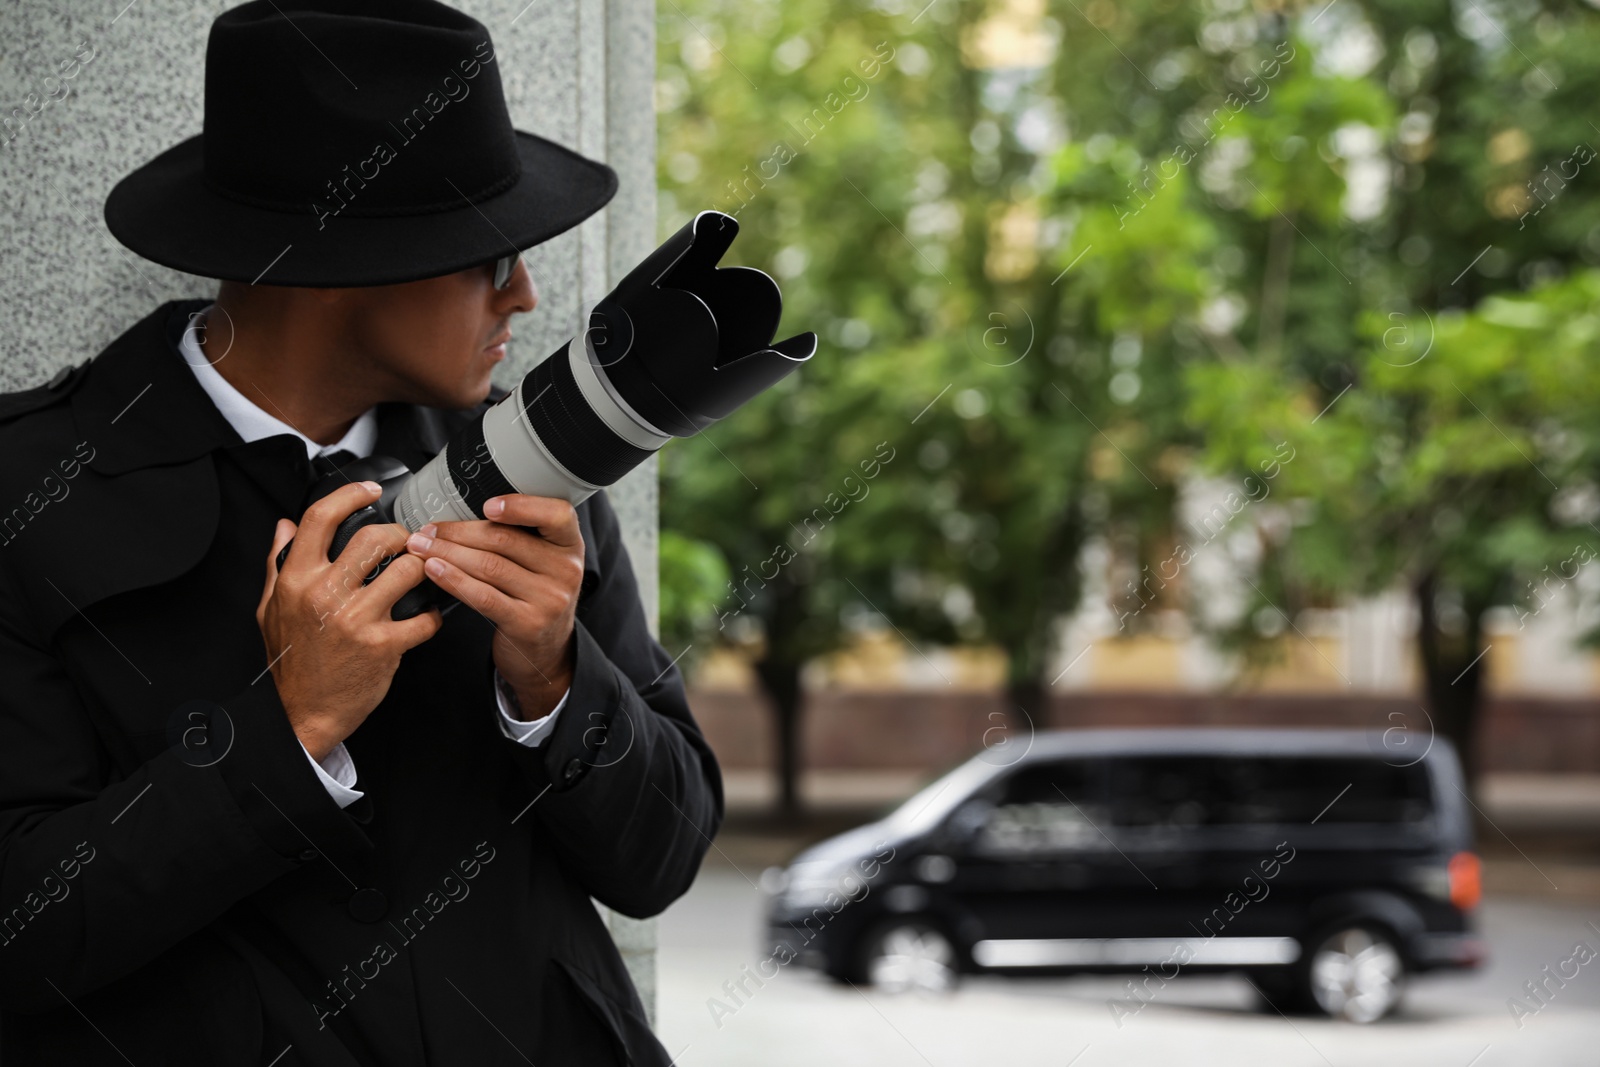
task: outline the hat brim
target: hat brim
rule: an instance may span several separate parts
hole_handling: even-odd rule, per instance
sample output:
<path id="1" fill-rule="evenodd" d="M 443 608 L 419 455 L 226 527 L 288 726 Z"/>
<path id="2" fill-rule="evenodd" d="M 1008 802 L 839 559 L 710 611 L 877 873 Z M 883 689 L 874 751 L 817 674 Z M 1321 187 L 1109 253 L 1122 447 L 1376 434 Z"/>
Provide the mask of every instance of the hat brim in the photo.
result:
<path id="1" fill-rule="evenodd" d="M 514 134 L 523 174 L 515 186 L 490 198 L 434 214 L 364 217 L 346 213 L 320 218 L 312 212 L 280 212 L 243 203 L 214 192 L 204 180 L 203 135 L 193 137 L 166 151 L 119 182 L 108 197 L 103 211 L 112 236 L 137 254 L 159 264 L 202 277 L 284 286 L 353 287 L 403 283 L 460 271 L 533 246 L 570 229 L 603 207 L 617 191 L 617 176 L 610 167 L 536 135 L 518 131 Z"/>

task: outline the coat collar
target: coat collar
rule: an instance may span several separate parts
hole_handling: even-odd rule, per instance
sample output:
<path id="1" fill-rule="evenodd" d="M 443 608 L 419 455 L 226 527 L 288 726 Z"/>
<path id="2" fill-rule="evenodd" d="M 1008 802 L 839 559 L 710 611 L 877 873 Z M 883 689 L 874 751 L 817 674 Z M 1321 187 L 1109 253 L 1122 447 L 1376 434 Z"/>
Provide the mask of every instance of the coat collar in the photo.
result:
<path id="1" fill-rule="evenodd" d="M 83 438 L 95 444 L 95 455 L 89 466 L 101 474 L 118 475 L 145 468 L 180 464 L 241 440 L 204 392 L 177 352 L 177 342 L 191 315 L 207 305 L 206 299 L 167 302 L 128 330 L 95 358 L 84 381 L 71 398 L 74 420 Z"/>

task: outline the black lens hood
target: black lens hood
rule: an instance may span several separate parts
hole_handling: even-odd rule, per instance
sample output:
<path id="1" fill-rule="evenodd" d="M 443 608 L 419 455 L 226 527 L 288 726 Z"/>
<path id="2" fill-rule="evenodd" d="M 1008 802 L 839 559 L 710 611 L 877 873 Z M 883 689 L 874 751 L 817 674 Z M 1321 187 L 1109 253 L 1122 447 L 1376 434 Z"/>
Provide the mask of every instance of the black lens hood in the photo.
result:
<path id="1" fill-rule="evenodd" d="M 772 339 L 782 314 L 782 296 L 774 279 L 754 268 L 716 266 L 738 233 L 738 222 L 730 215 L 708 209 L 699 213 L 623 279 L 593 310 L 586 336 L 589 359 L 631 409 L 663 433 L 686 438 L 721 419 L 799 367 L 816 352 L 817 336 L 808 331 L 775 343 Z"/>

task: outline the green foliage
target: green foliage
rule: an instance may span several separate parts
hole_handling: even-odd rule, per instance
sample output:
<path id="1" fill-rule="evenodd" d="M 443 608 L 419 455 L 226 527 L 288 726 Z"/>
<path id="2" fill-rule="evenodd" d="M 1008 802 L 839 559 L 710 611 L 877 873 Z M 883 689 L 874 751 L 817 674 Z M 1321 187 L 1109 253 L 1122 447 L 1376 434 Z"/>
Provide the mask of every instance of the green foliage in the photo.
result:
<path id="1" fill-rule="evenodd" d="M 1361 358 L 1360 384 L 1319 415 L 1324 398 L 1254 368 L 1206 368 L 1193 374 L 1192 417 L 1215 430 L 1207 436 L 1209 460 L 1226 468 L 1243 468 L 1262 438 L 1290 440 L 1298 455 L 1279 479 L 1278 492 L 1312 503 L 1288 541 L 1301 604 L 1323 602 L 1341 591 L 1373 593 L 1431 572 L 1475 603 L 1530 606 L 1530 580 L 1580 550 L 1600 547 L 1593 477 L 1600 457 L 1593 417 L 1600 386 L 1600 272 L 1585 269 L 1565 281 L 1540 285 L 1524 297 L 1489 297 L 1475 312 L 1422 316 L 1416 327 L 1427 335 L 1397 352 L 1397 335 L 1386 330 Z"/>
<path id="2" fill-rule="evenodd" d="M 660 532 L 659 553 L 661 640 L 668 649 L 679 650 L 707 643 L 718 631 L 716 616 L 706 608 L 721 599 L 730 574 L 726 561 L 714 544 L 691 539 L 672 529 L 665 529 Z"/>
<path id="3" fill-rule="evenodd" d="M 1594 264 L 1600 264 L 1599 169 L 1576 149 L 1600 139 L 1585 115 L 1600 88 L 1600 15 L 1574 4 L 1358 0 L 1298 7 L 1151 0 L 1054 6 L 1030 29 L 1060 58 L 1046 66 L 985 67 L 978 59 L 986 28 L 1021 7 L 946 0 L 935 5 L 696 0 L 662 9 L 658 91 L 663 233 L 706 206 L 738 213 L 736 258 L 777 275 L 786 293 L 784 330 L 818 329 L 823 349 L 796 377 L 702 436 L 663 453 L 663 526 L 718 548 L 732 579 L 715 603 L 675 565 L 668 631 L 709 614 L 790 666 L 837 645 L 879 615 L 915 640 L 995 642 L 1008 652 L 1013 684 L 1048 679 L 1053 625 L 1080 602 L 1082 547 L 1098 538 L 1124 573 L 1159 559 L 1188 535 L 1173 515 L 1178 488 L 1199 471 L 1241 477 L 1292 447 L 1273 492 L 1290 519 L 1264 534 L 1260 594 L 1288 612 L 1427 577 L 1464 604 L 1531 603 L 1526 584 L 1585 537 L 1596 457 L 1585 413 L 1593 409 Z M 1226 636 L 1252 639 L 1250 612 Z"/>

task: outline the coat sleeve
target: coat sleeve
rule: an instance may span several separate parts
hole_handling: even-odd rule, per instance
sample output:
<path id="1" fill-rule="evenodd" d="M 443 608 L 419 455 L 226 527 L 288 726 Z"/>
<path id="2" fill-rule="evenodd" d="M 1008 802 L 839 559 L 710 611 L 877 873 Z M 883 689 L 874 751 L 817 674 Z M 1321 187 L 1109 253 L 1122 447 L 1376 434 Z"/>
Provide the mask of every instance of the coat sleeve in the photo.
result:
<path id="1" fill-rule="evenodd" d="M 192 701 L 171 710 L 179 742 L 121 774 L 96 734 L 89 710 L 59 658 L 29 634 L 24 606 L 5 567 L 0 565 L 0 1009 L 27 1013 L 56 1008 L 134 971 L 219 917 L 236 902 L 318 856 L 319 848 L 372 846 L 350 812 L 342 811 L 321 786 L 291 727 L 269 675 L 221 702 Z"/>
<path id="2" fill-rule="evenodd" d="M 689 710 L 682 679 L 672 659 L 650 635 L 617 519 L 603 493 L 589 499 L 592 539 L 585 549 L 598 559 L 598 582 L 581 594 L 576 627 L 576 663 L 568 701 L 546 743 L 531 750 L 507 740 L 529 780 L 535 797 L 531 809 L 555 846 L 559 859 L 593 898 L 623 914 L 642 919 L 662 911 L 689 888 L 724 815 L 721 773 Z"/>

